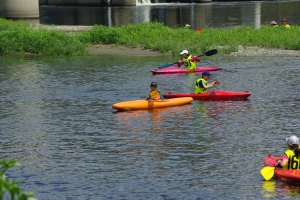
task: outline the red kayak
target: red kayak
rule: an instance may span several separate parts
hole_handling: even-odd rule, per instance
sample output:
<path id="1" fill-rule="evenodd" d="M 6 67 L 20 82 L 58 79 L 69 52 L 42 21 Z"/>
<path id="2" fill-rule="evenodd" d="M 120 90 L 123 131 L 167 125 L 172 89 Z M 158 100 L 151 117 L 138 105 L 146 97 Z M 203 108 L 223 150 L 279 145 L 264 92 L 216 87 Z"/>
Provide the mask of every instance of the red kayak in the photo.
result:
<path id="1" fill-rule="evenodd" d="M 246 100 L 251 94 L 251 93 L 247 91 L 243 92 L 226 91 L 222 90 L 215 90 L 213 91 L 209 91 L 204 93 L 198 94 L 190 93 L 186 93 L 168 94 L 164 94 L 162 95 L 166 98 L 169 98 L 188 97 L 192 97 L 195 100 L 240 100 L 238 99 Z"/>
<path id="2" fill-rule="evenodd" d="M 300 183 L 300 171 L 296 170 L 283 170 L 280 168 L 275 168 L 274 174 L 276 178 L 281 179 L 279 180 L 294 182 Z M 269 155 L 263 159 L 263 161 L 265 166 L 269 166 L 273 167 L 276 165 L 276 161 L 283 159 L 280 157 L 276 157 Z"/>
<path id="3" fill-rule="evenodd" d="M 173 66 L 169 67 L 161 69 L 154 69 L 150 71 L 154 74 L 153 75 L 159 74 L 163 74 L 180 73 L 192 73 L 196 72 L 211 71 L 215 71 L 223 69 L 220 67 L 206 66 L 208 67 L 197 67 L 196 70 L 190 70 L 183 68 L 181 68 L 176 66 Z"/>

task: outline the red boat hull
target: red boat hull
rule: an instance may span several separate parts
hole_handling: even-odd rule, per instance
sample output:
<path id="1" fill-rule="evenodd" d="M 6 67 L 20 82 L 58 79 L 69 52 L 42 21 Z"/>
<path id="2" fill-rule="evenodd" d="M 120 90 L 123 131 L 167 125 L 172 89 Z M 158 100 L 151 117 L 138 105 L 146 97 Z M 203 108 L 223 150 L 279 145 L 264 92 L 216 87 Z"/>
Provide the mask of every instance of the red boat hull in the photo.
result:
<path id="1" fill-rule="evenodd" d="M 163 94 L 164 97 L 167 98 L 189 97 L 191 97 L 195 100 L 240 100 L 238 99 L 246 100 L 251 94 L 251 93 L 247 91 L 243 92 L 238 92 L 219 90 L 215 90 L 213 91 L 209 91 L 204 93 L 198 94 L 191 93 L 167 94 Z"/>
<path id="2" fill-rule="evenodd" d="M 279 168 L 275 168 L 274 174 L 276 178 L 281 179 L 279 180 L 287 181 L 291 182 L 300 183 L 300 171 L 296 170 L 283 170 Z M 263 160 L 265 166 L 269 166 L 273 167 L 276 165 L 276 161 L 283 159 L 280 157 L 276 157 L 269 155 L 268 154 Z"/>
<path id="3" fill-rule="evenodd" d="M 197 67 L 196 70 L 190 70 L 183 68 L 181 68 L 176 66 L 172 66 L 170 67 L 169 67 L 161 69 L 154 69 L 150 71 L 154 74 L 153 75 L 159 74 L 163 74 L 180 73 L 191 73 L 207 71 L 215 71 L 223 69 L 220 67 L 209 66 L 205 67 Z"/>

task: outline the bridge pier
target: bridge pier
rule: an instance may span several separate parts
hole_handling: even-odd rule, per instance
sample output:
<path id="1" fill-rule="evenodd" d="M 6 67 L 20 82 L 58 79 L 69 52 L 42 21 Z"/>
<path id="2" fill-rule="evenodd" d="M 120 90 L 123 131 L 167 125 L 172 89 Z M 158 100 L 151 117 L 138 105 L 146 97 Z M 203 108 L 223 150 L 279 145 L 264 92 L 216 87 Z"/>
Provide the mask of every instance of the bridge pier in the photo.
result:
<path id="1" fill-rule="evenodd" d="M 30 19 L 39 18 L 39 0 L 0 0 L 0 17 L 8 18 L 25 19 Z"/>

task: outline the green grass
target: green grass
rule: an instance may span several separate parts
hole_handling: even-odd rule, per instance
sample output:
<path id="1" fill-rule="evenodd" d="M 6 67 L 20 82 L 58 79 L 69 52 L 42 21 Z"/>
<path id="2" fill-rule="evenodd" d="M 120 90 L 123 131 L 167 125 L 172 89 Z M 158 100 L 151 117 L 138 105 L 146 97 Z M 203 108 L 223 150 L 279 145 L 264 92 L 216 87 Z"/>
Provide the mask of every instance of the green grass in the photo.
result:
<path id="1" fill-rule="evenodd" d="M 78 40 L 79 39 L 75 36 L 62 31 L 38 29 L 31 28 L 29 24 L 23 21 L 12 21 L 8 20 L 0 19 L 0 53 L 4 54 L 17 53 L 31 53 L 35 54 L 58 55 L 80 55 L 87 54 L 86 45 Z"/>
<path id="2" fill-rule="evenodd" d="M 201 33 L 184 27 L 170 28 L 161 23 L 156 22 L 148 23 L 142 23 L 135 25 L 131 24 L 117 28 L 100 25 L 95 25 L 91 30 L 78 32 L 70 34 L 63 31 L 53 30 L 37 29 L 31 28 L 29 24 L 23 21 L 13 21 L 0 19 L 0 53 L 4 54 L 11 53 L 31 53 L 51 55 L 84 55 L 88 54 L 87 47 L 96 44 L 107 44 L 124 45 L 130 47 L 141 47 L 159 51 L 163 53 L 170 52 L 177 54 L 185 48 L 194 54 L 201 54 L 208 50 L 215 48 L 219 50 L 219 54 L 228 54 L 237 50 L 238 45 L 247 46 L 254 46 L 270 48 L 300 50 L 300 26 L 293 26 L 289 29 L 281 28 L 264 27 L 260 29 L 256 29 L 245 26 L 228 29 L 222 28 L 204 28 Z"/>

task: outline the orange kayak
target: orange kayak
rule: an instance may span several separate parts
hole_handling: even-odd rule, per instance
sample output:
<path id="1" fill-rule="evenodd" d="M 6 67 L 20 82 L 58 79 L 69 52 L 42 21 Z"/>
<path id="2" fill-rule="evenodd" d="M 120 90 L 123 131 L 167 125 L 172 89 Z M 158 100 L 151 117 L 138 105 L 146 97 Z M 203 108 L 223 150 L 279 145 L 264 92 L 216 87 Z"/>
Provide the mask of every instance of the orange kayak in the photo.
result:
<path id="1" fill-rule="evenodd" d="M 129 110 L 134 110 L 149 109 L 162 108 L 167 107 L 178 106 L 182 105 L 187 104 L 193 101 L 193 98 L 189 97 L 180 97 L 182 98 L 177 98 L 162 100 L 164 101 L 148 100 L 140 100 L 128 101 L 117 103 L 112 105 L 112 108 L 120 111 Z"/>

